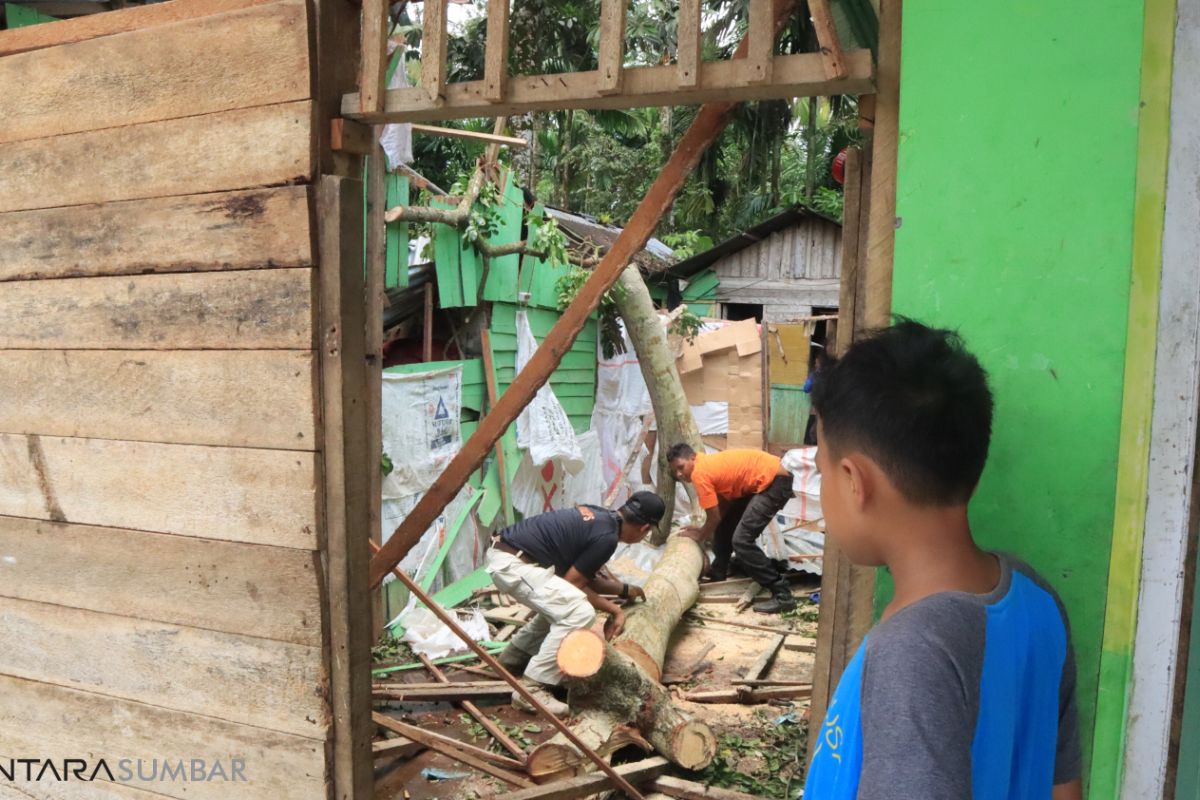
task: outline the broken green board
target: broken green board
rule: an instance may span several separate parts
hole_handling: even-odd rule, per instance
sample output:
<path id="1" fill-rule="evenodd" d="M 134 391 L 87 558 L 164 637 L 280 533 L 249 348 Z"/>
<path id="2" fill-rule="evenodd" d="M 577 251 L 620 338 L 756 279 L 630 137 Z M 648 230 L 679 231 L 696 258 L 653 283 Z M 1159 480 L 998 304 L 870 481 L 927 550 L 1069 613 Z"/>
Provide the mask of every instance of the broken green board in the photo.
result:
<path id="1" fill-rule="evenodd" d="M 491 259 L 488 272 L 487 283 L 482 292 L 484 300 L 516 302 L 518 290 L 520 254 L 513 254 Z M 523 194 L 515 184 L 510 170 L 503 194 L 498 198 L 499 208 L 499 225 L 497 234 L 490 239 L 491 244 L 496 245 L 507 244 L 519 241 L 523 214 Z"/>

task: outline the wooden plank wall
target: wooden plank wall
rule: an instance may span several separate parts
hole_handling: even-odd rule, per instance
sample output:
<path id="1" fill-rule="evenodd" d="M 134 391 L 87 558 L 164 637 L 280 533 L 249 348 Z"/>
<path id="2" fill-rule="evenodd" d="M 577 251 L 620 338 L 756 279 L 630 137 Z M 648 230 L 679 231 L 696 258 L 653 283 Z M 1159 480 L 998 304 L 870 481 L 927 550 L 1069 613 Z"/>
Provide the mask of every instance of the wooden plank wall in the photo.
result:
<path id="1" fill-rule="evenodd" d="M 10 644 L 0 649 L 0 759 L 29 757 L 106 759 L 116 773 L 119 759 L 175 760 L 243 760 L 246 783 L 166 780 L 135 775 L 121 783 L 0 786 L 0 797 L 326 798 L 331 717 L 322 576 L 320 409 L 314 329 L 314 143 L 309 13 L 304 0 L 190 0 L 188 15 L 162 14 L 172 3 L 146 7 L 146 26 L 0 57 L 0 95 L 0 415 L 0 638 Z M 54 41 L 54 23 L 43 26 L 42 41 Z"/>
<path id="2" fill-rule="evenodd" d="M 842 226 L 820 218 L 808 217 L 716 262 L 712 267 L 720 279 L 717 294 L 718 302 L 761 304 L 768 320 L 783 321 L 807 315 L 814 306 L 837 307 L 841 264 Z"/>

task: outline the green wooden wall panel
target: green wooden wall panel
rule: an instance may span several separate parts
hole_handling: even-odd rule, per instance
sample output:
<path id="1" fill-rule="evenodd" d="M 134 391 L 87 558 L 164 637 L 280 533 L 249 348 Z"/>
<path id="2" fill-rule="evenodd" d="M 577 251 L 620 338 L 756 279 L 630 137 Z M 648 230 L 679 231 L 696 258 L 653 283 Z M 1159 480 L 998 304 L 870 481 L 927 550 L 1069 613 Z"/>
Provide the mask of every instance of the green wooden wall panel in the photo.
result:
<path id="1" fill-rule="evenodd" d="M 49 22 L 58 21 L 58 18 L 40 12 L 32 8 L 13 3 L 5 3 L 6 28 L 12 29 Z"/>
<path id="2" fill-rule="evenodd" d="M 487 284 L 483 289 L 484 300 L 517 302 L 520 259 L 519 253 L 492 259 L 488 274 Z M 496 243 L 511 243 L 519 240 L 523 213 L 523 194 L 513 181 L 513 175 L 510 170 L 506 181 L 505 190 L 499 199 L 500 204 L 499 215 L 500 221 L 498 233 L 492 240 Z"/>
<path id="3" fill-rule="evenodd" d="M 409 247 L 408 224 L 398 221 L 386 224 L 386 244 L 385 289 L 408 286 L 408 263 Z M 388 208 L 409 203 L 409 181 L 407 177 L 388 173 L 385 178 L 387 203 Z"/>
<path id="4" fill-rule="evenodd" d="M 811 407 L 810 396 L 798 386 L 773 384 L 770 388 L 770 417 L 768 431 L 768 440 L 771 444 L 790 445 L 802 445 Z"/>
<path id="5" fill-rule="evenodd" d="M 682 292 L 682 297 L 685 301 L 696 300 L 715 300 L 719 279 L 716 273 L 708 268 L 695 275 L 690 279 L 687 286 Z"/>

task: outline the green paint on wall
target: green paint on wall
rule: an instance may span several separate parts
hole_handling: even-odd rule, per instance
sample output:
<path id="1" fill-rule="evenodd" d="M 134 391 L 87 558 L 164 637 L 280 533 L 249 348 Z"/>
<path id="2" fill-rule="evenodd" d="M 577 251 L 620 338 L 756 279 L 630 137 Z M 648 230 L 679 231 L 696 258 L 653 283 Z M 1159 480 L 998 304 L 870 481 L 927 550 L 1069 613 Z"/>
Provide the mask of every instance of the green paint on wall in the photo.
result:
<path id="1" fill-rule="evenodd" d="M 407 223 L 397 221 L 386 225 L 385 288 L 403 287 L 408 285 L 408 272 L 409 240 Z M 389 173 L 385 176 L 386 196 L 386 208 L 409 204 L 409 178 Z"/>
<path id="2" fill-rule="evenodd" d="M 12 3 L 5 3 L 5 12 L 6 28 L 12 29 L 50 22 L 59 21 L 58 18 L 42 13 L 32 8 Z"/>
<path id="3" fill-rule="evenodd" d="M 989 372 L 997 404 L 990 460 L 972 507 L 972 523 L 981 545 L 1014 552 L 1032 563 L 1060 592 L 1070 612 L 1079 671 L 1079 700 L 1084 753 L 1091 750 L 1114 508 L 1130 281 L 1141 52 L 1142 4 L 1108 0 L 1090 5 L 1083 25 L 1078 4 L 1067 0 L 979 0 L 967 3 L 906 4 L 904 11 L 901 104 L 893 306 L 896 312 L 959 329 Z"/>
<path id="4" fill-rule="evenodd" d="M 768 430 L 768 441 L 774 445 L 799 445 L 803 443 L 811 408 L 810 395 L 800 386 L 777 384 L 771 384 L 770 389 L 770 414 Z"/>

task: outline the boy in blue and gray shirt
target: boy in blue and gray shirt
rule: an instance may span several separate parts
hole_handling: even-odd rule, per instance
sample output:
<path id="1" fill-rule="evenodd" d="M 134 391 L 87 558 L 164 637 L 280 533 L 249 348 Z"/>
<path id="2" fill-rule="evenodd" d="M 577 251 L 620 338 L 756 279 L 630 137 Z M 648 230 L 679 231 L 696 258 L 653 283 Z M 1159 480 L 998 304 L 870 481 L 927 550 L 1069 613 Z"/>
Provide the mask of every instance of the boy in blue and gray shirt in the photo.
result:
<path id="1" fill-rule="evenodd" d="M 1074 666 L 1066 614 L 1053 590 L 1026 565 L 1009 556 L 980 550 L 973 540 L 966 509 L 986 462 L 994 407 L 985 372 L 955 334 L 906 320 L 855 343 L 841 359 L 826 366 L 814 384 L 822 506 L 828 534 L 855 564 L 888 567 L 895 581 L 895 596 L 846 668 L 819 728 L 806 783 L 804 800 L 963 800 L 1023 800 L 1027 798 L 1075 800 L 1082 797 Z"/>

